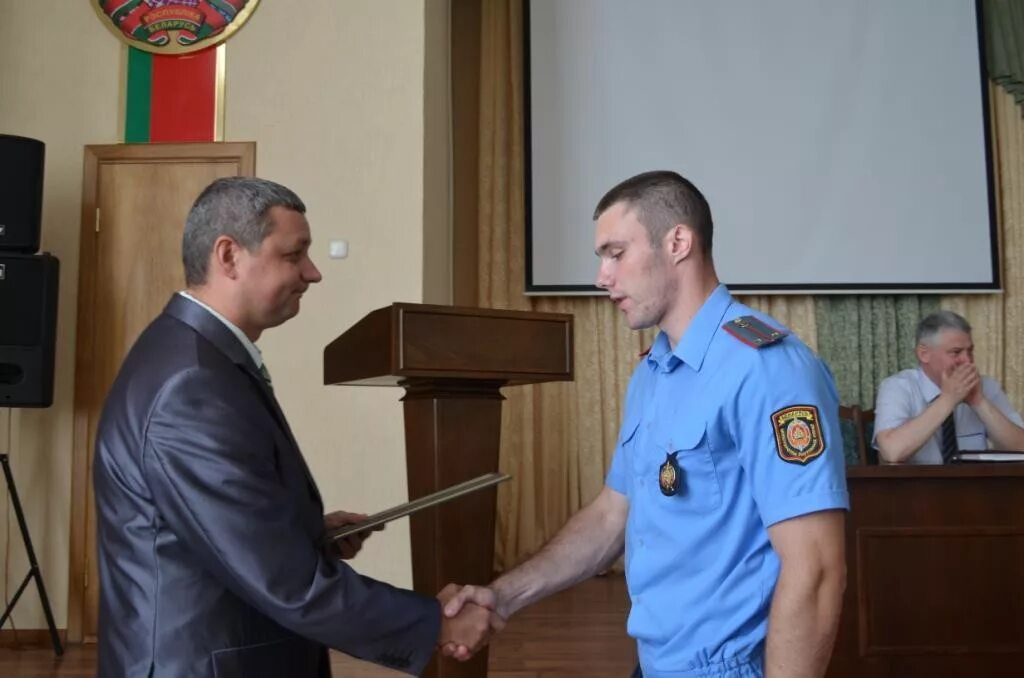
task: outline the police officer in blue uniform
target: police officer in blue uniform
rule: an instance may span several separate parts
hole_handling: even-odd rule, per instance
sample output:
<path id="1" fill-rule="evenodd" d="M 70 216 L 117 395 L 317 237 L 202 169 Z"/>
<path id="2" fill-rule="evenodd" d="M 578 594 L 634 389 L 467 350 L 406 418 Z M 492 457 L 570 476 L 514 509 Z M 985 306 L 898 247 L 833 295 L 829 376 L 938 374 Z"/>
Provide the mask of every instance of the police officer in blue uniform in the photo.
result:
<path id="1" fill-rule="evenodd" d="M 466 586 L 446 607 L 446 614 L 455 614 L 463 600 L 489 605 L 504 619 L 522 607 L 606 569 L 625 549 L 627 581 L 632 604 L 627 631 L 637 640 L 640 663 L 635 674 L 646 678 L 813 677 L 824 676 L 838 624 L 845 579 L 844 512 L 848 505 L 836 390 L 828 368 L 805 344 L 770 318 L 737 302 L 717 279 L 712 258 L 712 221 L 709 205 L 696 187 L 677 173 L 658 171 L 635 176 L 614 187 L 596 206 L 596 250 L 601 262 L 597 281 L 634 329 L 656 326 L 662 331 L 637 366 L 628 388 L 623 424 L 605 487 L 596 499 L 578 512 L 538 554 L 485 587 Z M 447 647 L 446 652 L 461 658 L 469 655 L 465 648 Z"/>

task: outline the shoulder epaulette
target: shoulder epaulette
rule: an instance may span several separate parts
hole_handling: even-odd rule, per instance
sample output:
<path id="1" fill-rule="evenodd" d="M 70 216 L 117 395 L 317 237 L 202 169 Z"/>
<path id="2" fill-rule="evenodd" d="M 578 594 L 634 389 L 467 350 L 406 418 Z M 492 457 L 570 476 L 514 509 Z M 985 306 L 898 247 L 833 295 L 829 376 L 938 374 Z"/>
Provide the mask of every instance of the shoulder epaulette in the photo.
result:
<path id="1" fill-rule="evenodd" d="M 749 346 L 756 348 L 763 348 L 779 341 L 789 333 L 773 328 L 754 316 L 748 315 L 739 317 L 722 325 L 722 328 L 734 337 Z"/>

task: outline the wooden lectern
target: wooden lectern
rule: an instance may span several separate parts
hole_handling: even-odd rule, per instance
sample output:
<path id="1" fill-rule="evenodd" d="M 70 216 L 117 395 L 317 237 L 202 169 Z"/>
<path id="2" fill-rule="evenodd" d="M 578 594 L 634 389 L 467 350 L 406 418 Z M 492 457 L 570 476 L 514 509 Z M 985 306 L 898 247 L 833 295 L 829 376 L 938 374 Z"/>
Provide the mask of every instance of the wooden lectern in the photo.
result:
<path id="1" fill-rule="evenodd" d="M 324 355 L 324 384 L 404 386 L 404 413 L 409 499 L 413 499 L 498 469 L 501 419 L 502 386 L 573 380 L 573 324 L 571 315 L 397 303 L 372 312 L 327 346 Z M 414 590 L 432 597 L 448 583 L 486 584 L 493 576 L 496 489 L 492 488 L 410 515 Z M 465 664 L 437 656 L 423 675 L 446 678 L 486 676 L 488 655 L 485 650 Z"/>

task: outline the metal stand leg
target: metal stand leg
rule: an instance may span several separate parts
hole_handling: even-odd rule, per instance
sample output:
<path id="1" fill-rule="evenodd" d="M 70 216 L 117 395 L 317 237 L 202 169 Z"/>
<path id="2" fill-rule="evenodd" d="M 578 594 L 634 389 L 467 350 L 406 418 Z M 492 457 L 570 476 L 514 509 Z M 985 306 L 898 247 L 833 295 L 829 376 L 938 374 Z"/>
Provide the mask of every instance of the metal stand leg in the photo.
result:
<path id="1" fill-rule="evenodd" d="M 30 565 L 30 569 L 28 573 L 0 618 L 0 627 L 3 626 L 31 579 L 35 579 L 55 652 L 59 656 L 63 654 L 63 648 L 55 624 L 39 566 L 36 558 L 27 526 L 10 468 L 8 454 L 0 454 L 0 461 L 2 465 L 10 497 L 13 504 Z"/>

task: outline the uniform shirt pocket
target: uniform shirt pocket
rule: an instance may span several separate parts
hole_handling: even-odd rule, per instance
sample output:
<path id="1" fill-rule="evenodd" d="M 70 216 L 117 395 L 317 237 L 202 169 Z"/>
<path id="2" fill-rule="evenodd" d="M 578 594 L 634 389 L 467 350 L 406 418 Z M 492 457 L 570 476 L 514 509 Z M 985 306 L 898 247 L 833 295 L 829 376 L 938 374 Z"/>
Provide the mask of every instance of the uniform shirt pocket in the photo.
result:
<path id="1" fill-rule="evenodd" d="M 712 451 L 704 420 L 696 420 L 658 428 L 643 456 L 645 468 L 641 471 L 649 476 L 656 492 L 667 510 L 685 513 L 707 513 L 718 509 L 722 502 L 722 492 Z M 679 473 L 678 491 L 673 496 L 663 496 L 659 485 L 660 471 L 667 458 L 674 453 Z"/>
<path id="2" fill-rule="evenodd" d="M 613 489 L 628 496 L 633 493 L 630 470 L 632 467 L 635 456 L 633 448 L 636 443 L 636 437 L 640 422 L 640 417 L 636 416 L 624 420 L 620 430 L 615 449 L 606 478 L 606 484 Z"/>
<path id="3" fill-rule="evenodd" d="M 625 419 L 620 429 L 620 433 L 618 443 L 620 446 L 624 445 L 634 438 L 639 427 L 641 419 L 638 415 L 630 418 Z"/>

